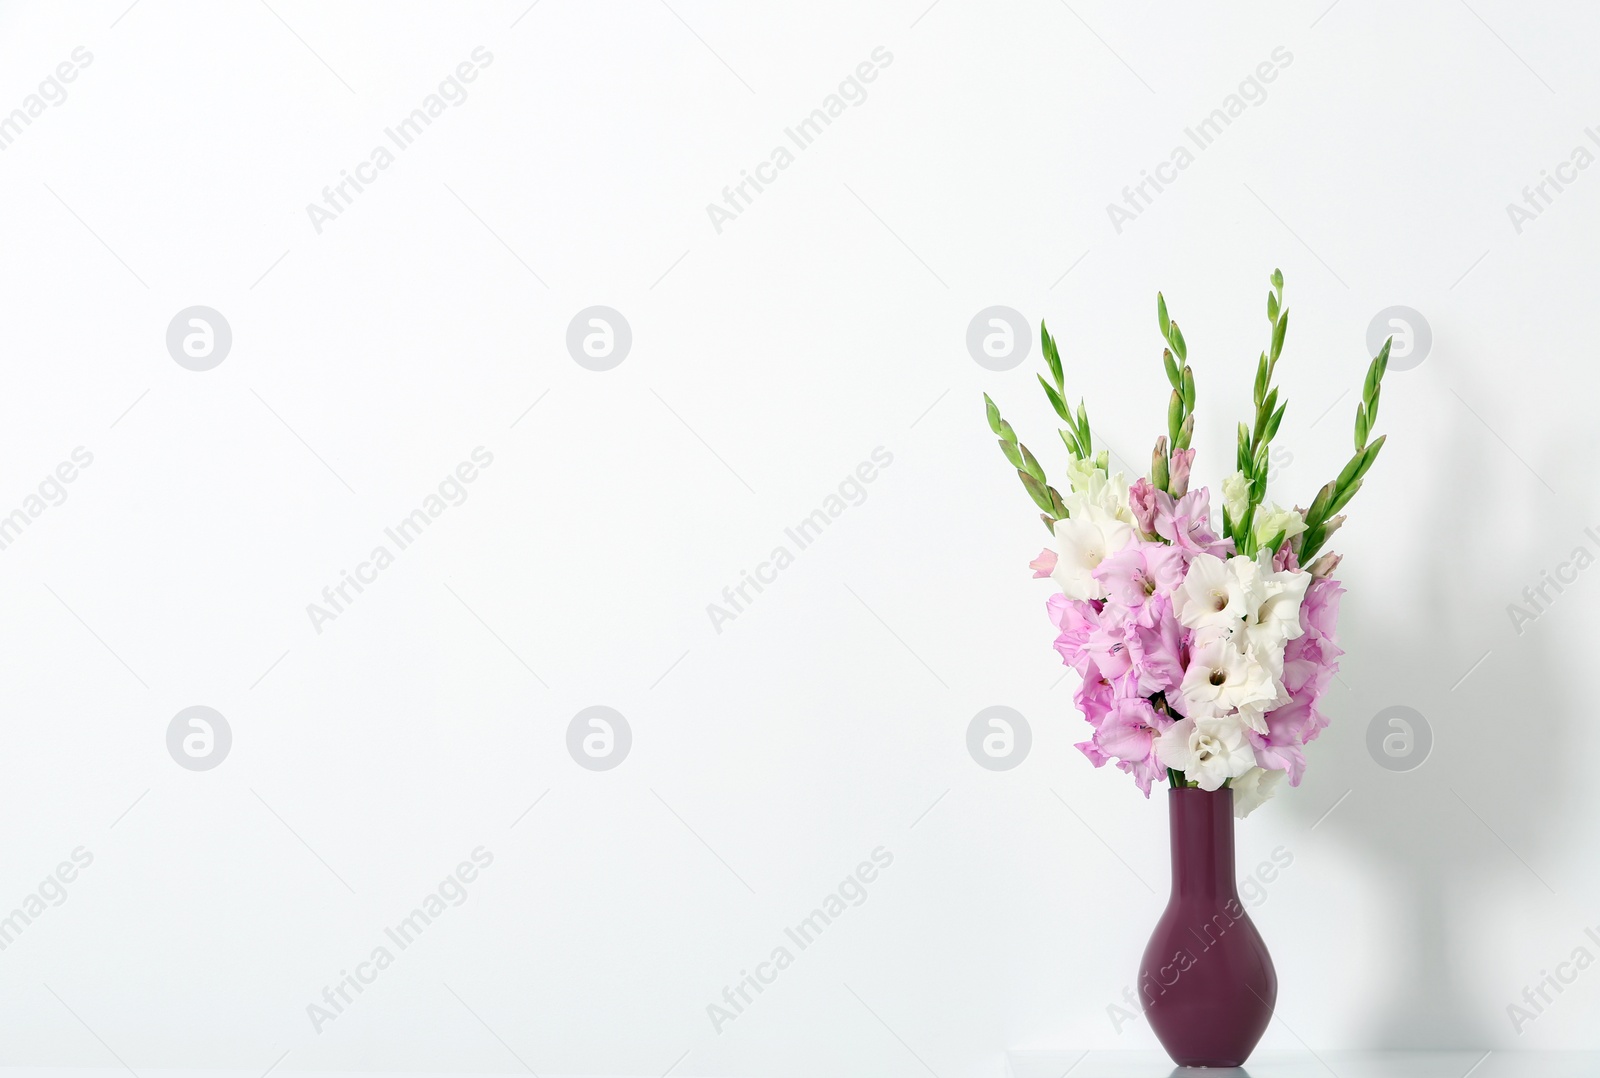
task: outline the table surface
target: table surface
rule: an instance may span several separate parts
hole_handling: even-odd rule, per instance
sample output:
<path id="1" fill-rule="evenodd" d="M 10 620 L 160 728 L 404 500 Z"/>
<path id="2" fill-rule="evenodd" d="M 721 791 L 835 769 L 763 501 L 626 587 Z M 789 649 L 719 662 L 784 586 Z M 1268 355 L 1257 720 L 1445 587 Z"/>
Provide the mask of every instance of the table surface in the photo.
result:
<path id="1" fill-rule="evenodd" d="M 1294 1051 L 1259 1052 L 1240 1069 L 1179 1069 L 1160 1051 L 1016 1050 L 1005 1054 L 1008 1078 L 1318 1078 L 1600 1078 L 1600 1052 L 1545 1052 L 1424 1051 L 1420 1052 Z M 128 1078 L 128 1071 L 118 1068 L 63 1068 L 44 1066 L 0 1067 L 0 1078 Z M 275 1078 L 456 1078 L 472 1073 L 294 1071 L 282 1069 L 273 1072 Z M 140 1066 L 139 1078 L 260 1078 L 259 1072 L 201 1069 L 175 1070 Z M 520 1072 L 494 1078 L 526 1078 Z M 674 1078 L 693 1078 L 692 1072 L 681 1076 L 674 1070 Z M 543 1078 L 564 1078 L 546 1071 Z"/>
<path id="2" fill-rule="evenodd" d="M 1600 1078 L 1600 1052 L 1487 1052 L 1481 1051 L 1387 1052 L 1323 1051 L 1315 1052 L 1260 1052 L 1239 1069 L 1179 1069 L 1161 1052 L 1065 1051 L 1015 1051 L 1007 1054 L 1011 1078 L 1203 1078 L 1227 1075 L 1254 1078 L 1468 1078 L 1595 1078 Z"/>

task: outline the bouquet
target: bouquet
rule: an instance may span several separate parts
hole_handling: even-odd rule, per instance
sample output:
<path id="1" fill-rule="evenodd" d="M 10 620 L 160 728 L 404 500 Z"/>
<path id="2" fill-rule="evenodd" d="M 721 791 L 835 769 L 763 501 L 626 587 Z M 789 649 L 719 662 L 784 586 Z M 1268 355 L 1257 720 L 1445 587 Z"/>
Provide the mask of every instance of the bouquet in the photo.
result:
<path id="1" fill-rule="evenodd" d="M 1274 271 L 1266 304 L 1271 339 L 1255 370 L 1253 422 L 1239 424 L 1235 471 L 1221 483 L 1221 528 L 1215 527 L 1211 490 L 1191 487 L 1196 391 L 1184 336 L 1158 293 L 1157 310 L 1166 375 L 1172 387 L 1165 434 L 1156 440 L 1149 473 L 1130 484 L 1122 473 L 1109 474 L 1107 451 L 1096 452 L 1085 406 L 1069 407 L 1059 348 L 1041 322 L 1042 349 L 1051 379 L 1038 378 L 1062 426 L 1068 494 L 1051 485 L 1037 460 L 985 394 L 987 420 L 1054 540 L 1031 564 L 1035 577 L 1052 579 L 1060 590 L 1046 601 L 1058 653 L 1083 679 L 1074 700 L 1093 733 L 1077 746 L 1097 768 L 1114 761 L 1146 794 L 1163 774 L 1173 787 L 1232 788 L 1236 816 L 1247 816 L 1284 782 L 1298 786 L 1305 769 L 1304 749 L 1328 723 L 1319 705 L 1339 667 L 1335 625 L 1342 588 L 1333 575 L 1341 556 L 1322 551 L 1384 445 L 1384 436 L 1370 441 L 1391 344 L 1387 341 L 1368 368 L 1355 419 L 1354 454 L 1339 475 L 1320 489 L 1307 508 L 1285 509 L 1267 500 L 1269 448 L 1287 409 L 1272 381 L 1288 328 L 1281 271 Z"/>

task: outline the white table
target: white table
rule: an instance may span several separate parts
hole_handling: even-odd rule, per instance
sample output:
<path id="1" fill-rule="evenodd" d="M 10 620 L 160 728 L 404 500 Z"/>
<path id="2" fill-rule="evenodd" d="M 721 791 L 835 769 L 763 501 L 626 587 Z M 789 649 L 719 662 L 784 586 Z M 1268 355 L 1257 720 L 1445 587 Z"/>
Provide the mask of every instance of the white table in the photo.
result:
<path id="1" fill-rule="evenodd" d="M 1487 1055 L 1482 1051 L 1383 1052 L 1321 1051 L 1315 1052 L 1259 1052 L 1241 1069 L 1179 1069 L 1161 1052 L 1061 1050 L 1007 1053 L 1011 1078 L 1167 1078 L 1171 1075 L 1201 1077 L 1232 1075 L 1253 1078 L 1467 1078 L 1569 1078 L 1600 1078 L 1600 1052 L 1492 1052 Z"/>

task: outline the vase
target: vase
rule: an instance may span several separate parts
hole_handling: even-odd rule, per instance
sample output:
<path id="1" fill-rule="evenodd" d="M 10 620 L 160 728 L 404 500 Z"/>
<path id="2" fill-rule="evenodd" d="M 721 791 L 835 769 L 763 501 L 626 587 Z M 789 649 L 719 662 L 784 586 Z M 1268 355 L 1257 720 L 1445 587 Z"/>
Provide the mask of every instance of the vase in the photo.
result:
<path id="1" fill-rule="evenodd" d="M 1172 788 L 1168 795 L 1171 853 L 1171 889 L 1169 901 L 1143 954 L 1138 984 L 1144 1014 L 1163 1047 L 1177 1065 L 1191 1067 L 1241 1067 L 1270 1023 L 1277 992 L 1276 976 L 1268 950 L 1239 899 L 1235 878 L 1234 825 L 1231 789 Z"/>

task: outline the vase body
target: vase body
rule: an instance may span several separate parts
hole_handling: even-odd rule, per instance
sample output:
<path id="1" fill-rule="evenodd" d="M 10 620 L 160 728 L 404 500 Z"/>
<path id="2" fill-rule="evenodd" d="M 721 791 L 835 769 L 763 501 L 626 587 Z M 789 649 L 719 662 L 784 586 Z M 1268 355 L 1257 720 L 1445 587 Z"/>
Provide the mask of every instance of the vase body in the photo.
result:
<path id="1" fill-rule="evenodd" d="M 1177 1065 L 1195 1067 L 1237 1067 L 1243 1064 L 1270 1023 L 1277 990 L 1275 971 L 1266 947 L 1238 897 L 1235 872 L 1232 791 L 1179 788 L 1168 791 L 1172 878 L 1170 899 L 1144 951 L 1138 984 L 1144 1014 L 1164 1049 Z"/>

